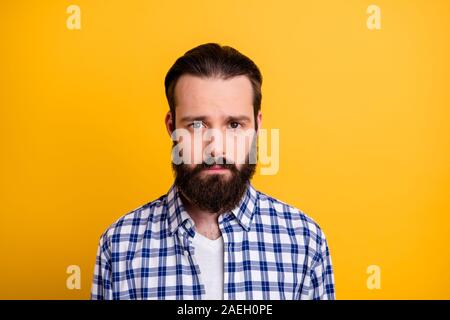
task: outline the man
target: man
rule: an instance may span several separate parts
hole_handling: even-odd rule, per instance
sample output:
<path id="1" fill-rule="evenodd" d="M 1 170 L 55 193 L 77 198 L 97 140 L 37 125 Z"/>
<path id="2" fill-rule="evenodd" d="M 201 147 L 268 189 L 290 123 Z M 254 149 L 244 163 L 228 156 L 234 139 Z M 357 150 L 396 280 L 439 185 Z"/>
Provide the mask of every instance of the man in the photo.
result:
<path id="1" fill-rule="evenodd" d="M 330 256 L 325 235 L 312 219 L 297 209 L 254 189 L 250 182 L 256 168 L 255 153 L 257 132 L 261 125 L 261 89 L 262 77 L 258 68 L 250 59 L 231 47 L 208 43 L 192 49 L 179 58 L 167 73 L 165 80 L 165 91 L 170 109 L 165 120 L 168 132 L 174 141 L 172 165 L 176 179 L 167 194 L 130 212 L 111 225 L 100 238 L 91 295 L 93 299 L 335 299 L 334 279 Z M 243 148 L 244 152 L 237 152 L 237 148 Z"/>

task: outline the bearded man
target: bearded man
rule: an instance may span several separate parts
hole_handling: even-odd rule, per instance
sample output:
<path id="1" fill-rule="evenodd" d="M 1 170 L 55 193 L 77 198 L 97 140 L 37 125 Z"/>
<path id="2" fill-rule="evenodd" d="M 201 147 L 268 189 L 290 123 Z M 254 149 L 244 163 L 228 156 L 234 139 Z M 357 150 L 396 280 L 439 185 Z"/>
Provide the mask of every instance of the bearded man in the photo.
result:
<path id="1" fill-rule="evenodd" d="M 111 225 L 102 235 L 99 244 L 90 299 L 212 299 L 216 300 L 289 299 L 335 299 L 334 276 L 327 242 L 321 227 L 302 211 L 255 189 L 250 182 L 256 167 L 257 133 L 262 124 L 261 101 L 262 74 L 253 61 L 233 48 L 213 43 L 207 43 L 189 50 L 174 63 L 165 77 L 165 91 L 169 107 L 165 120 L 167 130 L 173 141 L 172 163 L 175 179 L 167 194 L 128 213 Z"/>

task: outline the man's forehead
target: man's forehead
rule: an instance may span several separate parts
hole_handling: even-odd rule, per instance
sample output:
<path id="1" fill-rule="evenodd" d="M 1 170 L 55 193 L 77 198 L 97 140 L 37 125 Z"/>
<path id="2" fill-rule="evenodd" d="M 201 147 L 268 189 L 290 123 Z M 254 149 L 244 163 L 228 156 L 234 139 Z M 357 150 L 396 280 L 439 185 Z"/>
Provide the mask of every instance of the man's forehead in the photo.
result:
<path id="1" fill-rule="evenodd" d="M 187 113 L 183 113 L 183 115 L 179 117 L 179 121 L 209 121 L 218 118 L 225 121 L 244 121 L 248 122 L 252 121 L 252 117 L 250 115 L 243 113 L 234 113 L 226 112 L 218 113 L 211 115 L 207 113 L 194 113 L 191 112 Z"/>
<path id="2" fill-rule="evenodd" d="M 187 74 L 179 78 L 175 87 L 175 103 L 177 107 L 188 106 L 190 110 L 194 108 L 199 109 L 211 106 L 226 107 L 232 109 L 235 107 L 241 108 L 248 105 L 252 106 L 253 102 L 253 89 L 250 81 L 247 76 L 238 76 L 226 79 L 215 77 L 200 77 Z"/>

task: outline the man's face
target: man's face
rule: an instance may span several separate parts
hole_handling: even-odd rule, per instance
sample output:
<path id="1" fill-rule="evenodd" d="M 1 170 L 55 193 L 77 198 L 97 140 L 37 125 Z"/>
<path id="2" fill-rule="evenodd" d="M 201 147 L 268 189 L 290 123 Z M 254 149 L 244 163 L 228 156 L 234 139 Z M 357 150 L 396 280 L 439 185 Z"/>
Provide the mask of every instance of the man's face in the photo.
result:
<path id="1" fill-rule="evenodd" d="M 166 117 L 166 124 L 169 134 L 174 134 L 173 129 L 182 129 L 189 138 L 189 142 L 183 150 L 191 161 L 183 164 L 172 164 L 175 172 L 175 183 L 186 198 L 204 210 L 215 213 L 229 210 L 236 206 L 246 189 L 246 185 L 254 173 L 256 164 L 250 162 L 252 148 L 256 142 L 255 122 L 253 104 L 253 90 L 250 80 L 245 76 L 237 76 L 226 80 L 218 78 L 202 78 L 190 75 L 184 75 L 179 78 L 174 91 L 175 99 L 175 124 L 170 111 Z M 256 120 L 259 129 L 261 123 L 261 114 L 259 113 Z"/>

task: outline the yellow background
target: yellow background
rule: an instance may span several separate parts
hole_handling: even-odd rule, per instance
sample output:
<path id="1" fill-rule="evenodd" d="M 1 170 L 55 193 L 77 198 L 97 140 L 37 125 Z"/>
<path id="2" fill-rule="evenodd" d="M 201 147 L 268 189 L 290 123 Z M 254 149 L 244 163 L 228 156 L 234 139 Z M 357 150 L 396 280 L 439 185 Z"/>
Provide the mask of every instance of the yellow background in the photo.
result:
<path id="1" fill-rule="evenodd" d="M 253 183 L 260 190 L 301 209 L 317 221 L 327 234 L 334 266 L 338 299 L 409 299 L 450 298 L 449 214 L 450 210 L 450 91 L 450 3 L 446 1 L 247 1 L 87 1 L 2 1 L 0 17 L 0 254 L 0 298 L 88 299 L 99 235 L 117 218 L 165 193 L 171 185 L 170 152 L 171 142 L 162 123 L 168 107 L 164 96 L 163 77 L 175 59 L 194 46 L 207 42 L 217 42 L 233 46 L 254 60 L 263 72 L 263 127 L 280 129 L 280 170 L 276 176 L 255 176 Z M 369 30 L 366 26 L 367 8 L 372 2 L 381 8 L 382 30 Z M 67 265 L 80 265 L 82 279 L 81 290 L 67 290 Z M 81 7 L 81 30 L 68 30 L 66 7 L 75 3 Z M 373 264 L 381 267 L 381 290 L 368 290 L 366 268 Z"/>

